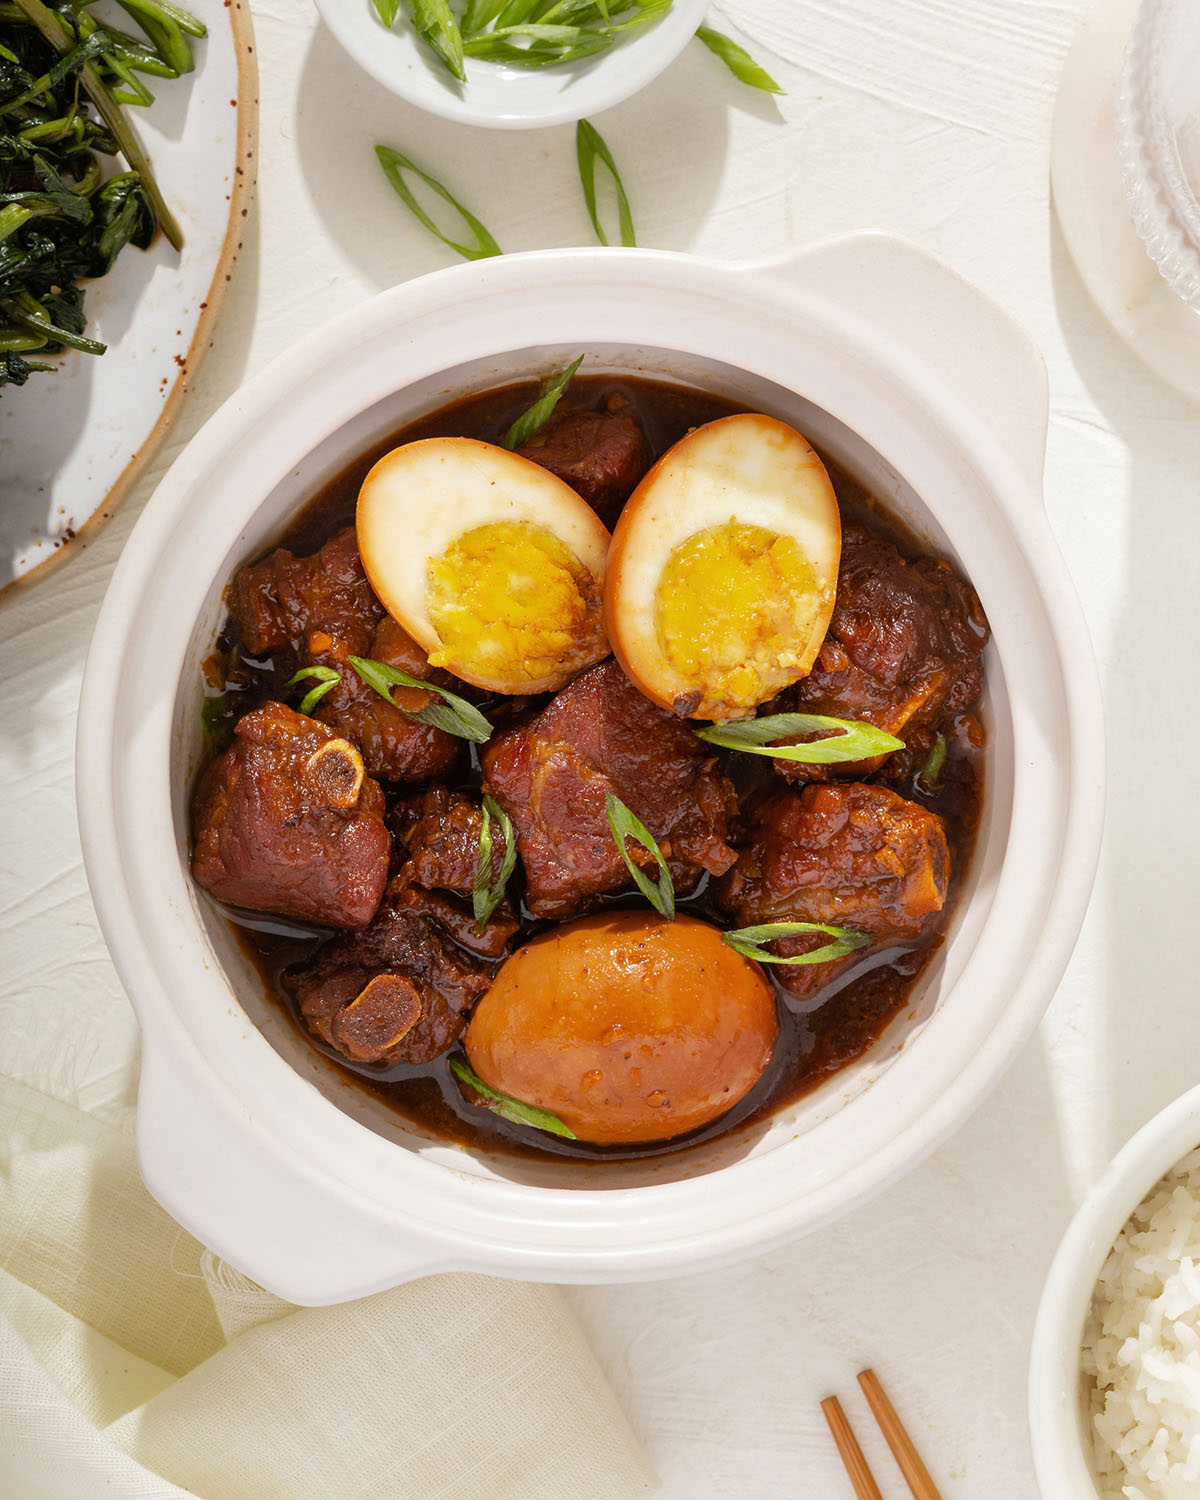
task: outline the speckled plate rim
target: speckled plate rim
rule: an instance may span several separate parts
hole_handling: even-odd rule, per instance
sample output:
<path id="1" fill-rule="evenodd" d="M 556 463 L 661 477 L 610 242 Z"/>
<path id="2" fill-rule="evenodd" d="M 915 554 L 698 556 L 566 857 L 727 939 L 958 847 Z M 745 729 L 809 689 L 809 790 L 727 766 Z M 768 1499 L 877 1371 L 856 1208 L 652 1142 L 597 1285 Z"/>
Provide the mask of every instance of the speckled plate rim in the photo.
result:
<path id="1" fill-rule="evenodd" d="M 0 608 L 43 580 L 63 562 L 89 545 L 118 509 L 163 444 L 180 411 L 184 395 L 212 342 L 211 335 L 242 247 L 242 219 L 253 198 L 256 180 L 254 165 L 258 131 L 258 73 L 249 0 L 225 0 L 237 62 L 237 139 L 233 174 L 226 231 L 193 337 L 152 428 L 89 517 L 49 555 L 34 567 L 0 587 Z"/>

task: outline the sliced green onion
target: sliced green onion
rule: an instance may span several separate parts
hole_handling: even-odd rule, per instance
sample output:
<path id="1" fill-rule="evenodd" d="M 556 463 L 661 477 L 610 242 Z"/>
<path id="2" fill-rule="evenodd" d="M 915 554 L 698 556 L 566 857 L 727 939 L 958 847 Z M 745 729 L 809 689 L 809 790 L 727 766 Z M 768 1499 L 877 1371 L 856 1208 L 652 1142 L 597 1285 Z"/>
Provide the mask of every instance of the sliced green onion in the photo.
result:
<path id="1" fill-rule="evenodd" d="M 464 1059 L 454 1056 L 449 1061 L 450 1068 L 458 1082 L 474 1093 L 497 1115 L 513 1123 L 529 1126 L 569 1140 L 577 1139 L 575 1133 L 556 1116 L 492 1089 L 479 1078 Z"/>
<path id="2" fill-rule="evenodd" d="M 464 51 L 468 57 L 526 68 L 541 68 L 575 61 L 589 57 L 610 47 L 614 38 L 613 33 L 603 33 L 579 28 L 577 40 L 571 43 L 533 41 L 527 46 L 517 46 L 506 36 L 495 36 L 489 33 L 474 36 L 464 43 Z"/>
<path id="3" fill-rule="evenodd" d="M 322 665 L 312 665 L 299 669 L 285 685 L 287 689 L 304 680 L 315 679 L 318 685 L 310 690 L 300 703 L 298 711 L 304 715 L 310 715 L 320 701 L 340 680 L 340 673 L 335 669 Z"/>
<path id="4" fill-rule="evenodd" d="M 743 48 L 727 35 L 706 26 L 697 28 L 696 36 L 707 48 L 723 61 L 736 78 L 749 86 L 768 92 L 782 94 L 784 90 Z"/>
<path id="5" fill-rule="evenodd" d="M 722 933 L 722 941 L 745 957 L 764 964 L 807 965 L 833 961 L 871 945 L 875 939 L 870 935 L 850 928 L 805 922 L 777 922 L 748 927 Z M 766 951 L 765 944 L 772 940 L 816 932 L 824 933 L 836 940 L 809 951 L 786 958 Z"/>
<path id="6" fill-rule="evenodd" d="M 404 0 L 418 34 L 451 74 L 461 82 L 466 82 L 462 33 L 447 0 Z"/>
<path id="7" fill-rule="evenodd" d="M 389 183 L 408 208 L 428 230 L 444 243 L 469 261 L 503 254 L 500 247 L 485 226 L 457 201 L 441 183 L 418 167 L 398 150 L 382 145 L 375 145 L 375 152 Z M 418 202 L 404 178 L 404 172 L 411 172 L 422 180 L 457 212 L 474 236 L 474 244 L 459 243 L 443 232 Z"/>
<path id="8" fill-rule="evenodd" d="M 673 881 L 669 869 L 656 841 L 642 822 L 623 801 L 610 792 L 606 796 L 606 814 L 612 836 L 625 863 L 637 886 L 658 912 L 668 920 L 673 920 L 675 913 Z M 629 854 L 626 845 L 626 838 L 632 838 L 655 859 L 660 872 L 657 882 L 652 882 Z"/>
<path id="9" fill-rule="evenodd" d="M 867 722 L 803 713 L 786 713 L 749 720 L 729 722 L 694 731 L 700 739 L 723 748 L 809 764 L 832 764 L 869 759 L 904 748 L 904 742 Z M 828 737 L 805 743 L 782 746 L 772 743 L 788 736 L 824 730 Z"/>
<path id="10" fill-rule="evenodd" d="M 509 450 L 516 450 L 544 425 L 552 413 L 571 379 L 580 367 L 584 357 L 580 355 L 570 366 L 545 385 L 539 397 L 509 428 L 502 440 L 502 445 Z"/>
<path id="11" fill-rule="evenodd" d="M 945 762 L 947 751 L 947 743 L 945 735 L 939 732 L 926 760 L 918 774 L 918 779 L 931 787 L 938 783 Z"/>
<path id="12" fill-rule="evenodd" d="M 503 898 L 507 882 L 515 868 L 517 855 L 515 834 L 512 822 L 501 806 L 489 795 L 485 794 L 482 801 L 482 824 L 479 838 L 477 867 L 472 896 L 473 909 L 478 933 L 482 933 L 496 908 Z M 504 836 L 505 850 L 499 874 L 494 874 L 494 844 L 491 829 L 493 819 L 498 824 Z"/>
<path id="13" fill-rule="evenodd" d="M 600 223 L 597 205 L 595 176 L 597 160 L 609 170 L 615 188 L 621 245 L 636 246 L 636 238 L 628 199 L 611 153 L 604 140 L 588 121 L 582 119 L 578 122 L 576 143 L 579 170 L 586 206 L 598 240 L 604 245 L 611 244 Z"/>
<path id="14" fill-rule="evenodd" d="M 464 38 L 469 38 L 491 25 L 505 8 L 506 0 L 468 0 L 460 22 L 460 31 Z"/>
<path id="15" fill-rule="evenodd" d="M 476 707 L 461 697 L 428 681 L 418 678 L 380 661 L 352 656 L 348 662 L 364 682 L 396 708 L 390 689 L 396 685 L 420 689 L 443 699 L 416 711 L 400 710 L 406 717 L 441 729 L 455 736 L 477 743 L 485 743 L 492 735 L 492 725 Z"/>

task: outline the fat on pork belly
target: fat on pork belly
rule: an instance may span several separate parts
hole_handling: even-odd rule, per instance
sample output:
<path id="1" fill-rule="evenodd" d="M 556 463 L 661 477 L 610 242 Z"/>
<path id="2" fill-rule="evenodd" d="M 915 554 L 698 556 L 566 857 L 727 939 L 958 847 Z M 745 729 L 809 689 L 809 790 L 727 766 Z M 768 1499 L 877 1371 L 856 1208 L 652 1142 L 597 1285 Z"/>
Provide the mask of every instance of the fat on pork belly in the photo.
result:
<path id="1" fill-rule="evenodd" d="M 714 885 L 714 900 L 737 927 L 792 921 L 847 927 L 870 935 L 877 945 L 913 942 L 922 936 L 945 905 L 950 871 L 950 855 L 943 822 L 938 816 L 880 784 L 832 783 L 774 790 L 749 809 L 746 836 L 735 867 Z M 774 974 L 790 993 L 803 999 L 824 988 L 835 975 L 857 960 L 857 956 L 811 965 L 772 965 Z M 773 951 L 786 956 L 811 951 L 831 940 L 817 932 L 778 940 Z"/>
<path id="2" fill-rule="evenodd" d="M 582 497 L 610 530 L 626 500 L 651 466 L 652 454 L 630 402 L 618 393 L 611 393 L 598 410 L 557 409 L 546 422 L 517 452 L 559 477 Z"/>
<path id="3" fill-rule="evenodd" d="M 890 758 L 819 767 L 777 759 L 774 769 L 787 780 L 816 781 L 844 775 L 859 778 L 883 767 L 887 777 L 899 779 L 920 766 L 932 745 L 941 720 L 971 708 L 982 694 L 984 651 L 990 634 L 978 597 L 947 563 L 930 556 L 908 561 L 892 543 L 853 525 L 844 528 L 835 608 L 826 636 L 810 674 L 776 698 L 771 711 L 801 712 L 866 721 L 905 741 L 906 750 Z"/>
<path id="4" fill-rule="evenodd" d="M 359 750 L 327 726 L 274 701 L 243 715 L 236 725 L 233 744 L 206 769 L 193 800 L 194 849 L 191 869 L 198 884 L 223 902 L 329 926 L 358 929 L 370 921 L 378 906 L 387 880 L 392 841 L 383 821 L 385 798 L 377 782 L 367 776 Z"/>
<path id="5" fill-rule="evenodd" d="M 609 659 L 578 676 L 539 712 L 493 736 L 481 754 L 484 790 L 494 796 L 513 822 L 526 881 L 526 904 L 535 916 L 562 920 L 589 908 L 599 894 L 628 886 L 631 879 L 609 829 L 605 794 L 612 792 L 640 818 L 657 842 L 679 891 L 692 890 L 704 872 L 719 876 L 737 857 L 726 841 L 727 822 L 736 809 L 735 793 L 711 750 L 671 713 L 651 703 L 630 683 L 615 660 Z"/>
<path id="6" fill-rule="evenodd" d="M 393 809 L 389 816 L 403 860 L 387 891 L 377 916 L 365 930 L 328 945 L 314 963 L 291 971 L 285 980 L 307 1025 L 351 1062 L 426 1064 L 452 1047 L 465 1030 L 470 1010 L 490 987 L 497 964 L 506 954 L 519 925 L 511 899 L 506 896 L 480 934 L 468 901 L 474 883 L 482 816 L 477 802 L 437 785 Z M 504 858 L 503 834 L 494 829 L 496 858 Z"/>

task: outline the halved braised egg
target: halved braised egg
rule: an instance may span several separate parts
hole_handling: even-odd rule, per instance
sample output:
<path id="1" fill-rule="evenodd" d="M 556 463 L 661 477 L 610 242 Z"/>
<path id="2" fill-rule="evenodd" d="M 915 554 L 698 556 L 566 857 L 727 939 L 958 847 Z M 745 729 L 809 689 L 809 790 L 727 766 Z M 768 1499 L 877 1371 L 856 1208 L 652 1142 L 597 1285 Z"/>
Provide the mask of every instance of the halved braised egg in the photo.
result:
<path id="1" fill-rule="evenodd" d="M 786 424 L 760 414 L 737 414 L 694 429 L 659 459 L 630 498 L 614 530 L 603 609 L 608 636 L 625 672 L 647 697 L 683 716 L 711 720 L 740 718 L 810 671 L 826 632 L 834 604 L 842 539 L 837 499 L 822 462 L 805 438 Z"/>
<path id="2" fill-rule="evenodd" d="M 430 662 L 485 690 L 509 694 L 549 692 L 609 653 L 602 616 L 602 593 L 609 534 L 592 510 L 570 487 L 542 467 L 509 451 L 478 440 L 446 437 L 421 440 L 394 449 L 371 468 L 360 490 L 355 524 L 366 575 L 387 610 L 425 650 Z"/>

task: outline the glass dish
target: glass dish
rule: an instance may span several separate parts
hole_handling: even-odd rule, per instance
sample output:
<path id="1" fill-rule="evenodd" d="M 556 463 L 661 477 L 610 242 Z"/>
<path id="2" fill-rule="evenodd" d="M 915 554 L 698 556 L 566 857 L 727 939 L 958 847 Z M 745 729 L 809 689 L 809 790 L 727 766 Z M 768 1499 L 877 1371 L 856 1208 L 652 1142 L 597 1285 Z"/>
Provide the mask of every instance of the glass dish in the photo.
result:
<path id="1" fill-rule="evenodd" d="M 1131 35 L 1118 96 L 1117 135 L 1125 191 L 1135 227 L 1150 256 L 1173 291 L 1195 312 L 1200 314 L 1200 9 L 1195 0 L 1143 0 Z"/>

